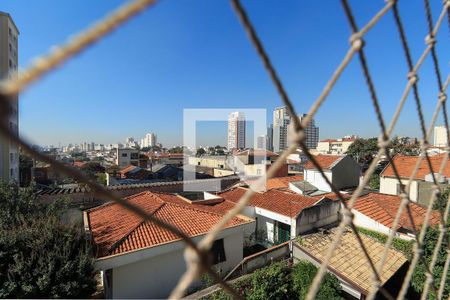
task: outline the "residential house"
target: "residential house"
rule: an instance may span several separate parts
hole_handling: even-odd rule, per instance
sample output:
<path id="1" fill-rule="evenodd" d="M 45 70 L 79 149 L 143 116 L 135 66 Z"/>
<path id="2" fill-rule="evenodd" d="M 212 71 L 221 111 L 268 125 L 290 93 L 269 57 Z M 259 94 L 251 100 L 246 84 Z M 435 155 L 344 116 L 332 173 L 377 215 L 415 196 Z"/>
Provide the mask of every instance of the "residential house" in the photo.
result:
<path id="1" fill-rule="evenodd" d="M 424 157 L 420 163 L 419 168 L 411 184 L 409 193 L 410 199 L 423 205 L 428 205 L 434 187 L 432 172 L 434 174 L 437 180 L 437 174 L 447 153 L 441 153 L 429 157 L 431 162 L 432 170 L 430 170 L 427 160 Z M 398 181 L 394 173 L 394 170 L 391 164 L 387 165 L 380 175 L 380 193 L 395 195 L 399 195 L 401 192 L 401 186 L 406 187 L 409 180 L 419 159 L 419 156 L 407 156 L 399 154 L 393 157 L 393 161 L 402 182 Z M 439 180 L 438 185 L 445 189 L 449 186 L 450 178 L 450 163 L 447 162 L 443 169 L 442 176 Z"/>
<path id="2" fill-rule="evenodd" d="M 354 221 L 355 225 L 386 234 L 390 234 L 393 223 L 402 201 L 401 197 L 396 195 L 390 195 L 372 192 L 358 198 L 356 200 L 352 210 L 354 214 Z M 396 237 L 406 239 L 410 239 L 414 238 L 414 231 L 406 207 L 403 211 L 396 229 Z M 415 226 L 419 229 L 423 224 L 427 208 L 415 203 L 410 203 L 409 206 L 412 217 L 413 217 Z M 437 211 L 432 211 L 429 221 L 430 226 L 437 225 L 440 221 L 440 213 Z"/>
<path id="3" fill-rule="evenodd" d="M 243 214 L 256 220 L 256 227 L 254 233 L 257 242 L 266 245 L 271 245 L 284 242 L 298 235 L 323 226 L 334 224 L 340 220 L 340 203 L 326 198 L 318 199 L 311 197 L 299 195 L 287 190 L 282 190 L 272 189 L 265 192 L 258 192 L 253 195 L 243 212 Z M 232 202 L 237 203 L 247 190 L 246 188 L 239 187 L 220 193 L 219 196 Z"/>
<path id="4" fill-rule="evenodd" d="M 167 298 L 186 269 L 186 263 L 184 259 L 184 252 L 186 245 L 180 238 L 171 232 L 149 221 L 145 221 L 140 217 L 116 203 L 109 203 L 87 211 L 84 215 L 85 227 L 92 239 L 96 256 L 95 268 L 100 271 L 107 298 Z M 183 195 L 183 193 L 177 194 L 157 193 L 148 191 L 131 196 L 125 199 L 129 203 L 139 207 L 148 214 L 177 228 L 193 239 L 196 243 L 200 241 L 234 204 L 209 193 Z M 211 253 L 215 270 L 222 275 L 228 272 L 243 259 L 244 230 L 255 223 L 253 219 L 239 215 L 230 220 L 225 227 L 215 239 Z M 196 282 L 194 286 L 200 283 Z"/>
<path id="5" fill-rule="evenodd" d="M 357 238 L 350 228 L 346 228 L 340 240 L 327 265 L 327 271 L 335 275 L 338 279 L 344 292 L 351 296 L 344 299 L 365 299 L 369 293 L 373 279 L 373 272 L 364 252 L 361 247 Z M 306 260 L 318 266 L 325 260 L 328 250 L 336 237 L 336 228 L 325 230 L 304 236 L 302 236 L 300 243 L 296 242 L 293 245 L 293 256 L 295 260 Z M 389 249 L 384 266 L 380 273 L 380 285 L 385 288 L 395 285 L 395 279 L 402 276 L 406 266 L 407 260 L 405 256 L 400 252 L 393 249 Z M 361 234 L 360 236 L 375 266 L 379 264 L 381 257 L 380 253 L 384 251 L 384 245 L 371 237 Z M 398 286 L 390 289 L 398 292 Z"/>
<path id="6" fill-rule="evenodd" d="M 349 156 L 327 155 L 318 155 L 314 157 L 317 162 L 331 183 L 338 189 L 350 188 L 358 186 L 360 175 L 360 167 L 354 159 Z M 325 180 L 319 170 L 317 170 L 312 161 L 307 161 L 304 166 L 304 181 L 310 184 L 320 191 L 327 192 L 332 192 L 331 188 Z"/>

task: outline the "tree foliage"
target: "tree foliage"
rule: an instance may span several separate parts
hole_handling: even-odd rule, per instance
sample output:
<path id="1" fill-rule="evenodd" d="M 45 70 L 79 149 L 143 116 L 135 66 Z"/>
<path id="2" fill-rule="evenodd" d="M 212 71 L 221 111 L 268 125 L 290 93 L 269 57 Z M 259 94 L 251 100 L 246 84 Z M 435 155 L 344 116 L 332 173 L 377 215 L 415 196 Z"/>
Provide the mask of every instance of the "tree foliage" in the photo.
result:
<path id="1" fill-rule="evenodd" d="M 376 138 L 362 139 L 364 138 L 358 138 L 350 145 L 347 151 L 347 154 L 356 160 L 360 164 L 366 163 L 370 163 L 378 151 L 378 139 Z"/>
<path id="2" fill-rule="evenodd" d="M 90 296 L 95 289 L 95 283 L 93 264 L 93 259 L 90 254 L 89 246 L 85 239 L 79 222 L 72 222 L 67 211 L 67 203 L 61 200 L 46 206 L 37 203 L 34 198 L 32 188 L 19 189 L 16 184 L 0 182 L 0 298 L 85 298 Z"/>
<path id="3" fill-rule="evenodd" d="M 280 262 L 274 263 L 269 266 L 256 271 L 243 279 L 233 284 L 233 288 L 245 299 L 259 300 L 272 299 L 305 299 L 308 290 L 317 271 L 317 267 L 307 261 L 301 261 L 291 267 L 285 262 Z M 315 299 L 331 300 L 336 299 L 344 299 L 341 295 L 342 291 L 339 281 L 334 275 L 327 273 L 324 278 Z M 216 292 L 201 299 L 232 299 L 223 289 Z"/>
<path id="4" fill-rule="evenodd" d="M 431 261 L 434 249 L 438 240 L 439 230 L 436 228 L 431 227 L 427 229 L 423 245 L 423 256 L 425 261 L 428 266 Z M 432 271 L 433 275 L 435 279 L 435 286 L 438 291 L 443 271 L 445 262 L 447 255 L 447 241 L 444 240 L 439 250 L 435 266 Z M 420 259 L 419 262 L 413 274 L 412 281 L 412 286 L 416 291 L 420 293 L 423 291 L 424 285 L 426 278 L 425 266 Z M 447 299 L 450 295 L 450 272 L 448 272 L 446 277 L 444 289 L 444 293 L 442 299 Z M 428 295 L 428 299 L 435 299 L 437 298 L 432 289 L 431 288 Z M 447 238 L 450 234 L 450 231 L 447 223 L 446 231 L 447 229 Z"/>

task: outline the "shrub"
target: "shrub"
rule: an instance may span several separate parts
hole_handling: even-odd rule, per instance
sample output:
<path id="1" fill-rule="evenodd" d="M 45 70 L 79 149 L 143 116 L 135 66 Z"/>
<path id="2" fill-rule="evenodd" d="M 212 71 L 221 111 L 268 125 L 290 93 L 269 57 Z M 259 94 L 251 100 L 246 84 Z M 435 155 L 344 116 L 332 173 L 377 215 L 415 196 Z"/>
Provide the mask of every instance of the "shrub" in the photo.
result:
<path id="1" fill-rule="evenodd" d="M 307 261 L 301 261 L 293 266 L 291 275 L 292 277 L 293 292 L 296 294 L 299 299 L 305 299 L 308 292 L 310 286 L 318 270 L 318 268 L 311 263 Z M 315 299 L 321 299 L 325 300 L 336 299 L 343 299 L 341 295 L 342 291 L 339 281 L 334 275 L 330 273 L 326 273 L 323 279 Z"/>
<path id="2" fill-rule="evenodd" d="M 94 292 L 96 283 L 94 278 L 93 259 L 90 254 L 89 246 L 84 237 L 80 224 L 61 223 L 67 213 L 67 203 L 59 201 L 51 205 L 45 206 L 37 204 L 33 196 L 32 188 L 19 189 L 16 184 L 0 182 L 0 298 L 87 298 Z"/>

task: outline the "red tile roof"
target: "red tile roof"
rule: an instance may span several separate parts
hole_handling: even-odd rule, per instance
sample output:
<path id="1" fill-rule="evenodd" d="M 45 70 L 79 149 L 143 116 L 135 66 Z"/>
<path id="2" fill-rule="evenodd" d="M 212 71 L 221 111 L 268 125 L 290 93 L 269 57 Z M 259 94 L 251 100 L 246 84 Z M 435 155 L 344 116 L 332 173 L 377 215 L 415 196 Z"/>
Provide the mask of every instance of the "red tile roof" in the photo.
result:
<path id="1" fill-rule="evenodd" d="M 380 223 L 390 228 L 392 227 L 397 211 L 401 203 L 401 198 L 396 195 L 390 195 L 378 193 L 370 193 L 357 199 L 353 208 L 359 212 Z M 427 208 L 414 203 L 409 204 L 416 227 L 422 227 Z M 402 228 L 412 230 L 413 228 L 409 219 L 406 208 L 405 208 L 400 218 L 399 225 L 397 229 Z M 438 211 L 433 211 L 430 219 L 429 224 L 434 225 L 438 224 L 440 220 L 440 215 Z"/>
<path id="2" fill-rule="evenodd" d="M 272 178 L 268 179 L 266 183 L 266 188 L 268 189 L 287 188 L 289 187 L 289 182 L 298 181 L 304 180 L 303 179 L 303 175 L 298 175 L 294 176 L 288 176 Z"/>
<path id="3" fill-rule="evenodd" d="M 413 156 L 397 155 L 393 158 L 393 162 L 401 178 L 409 178 L 411 175 L 419 158 L 418 156 Z M 431 173 L 429 166 L 425 157 L 421 162 L 417 173 L 415 179 L 419 179 L 424 180 L 425 176 Z M 438 154 L 439 155 L 430 156 L 431 165 L 434 173 L 438 173 L 441 165 L 446 153 Z M 394 172 L 391 164 L 388 164 L 381 174 L 382 176 L 395 177 Z M 443 173 L 443 176 L 450 177 L 450 163 L 446 163 Z"/>
<path id="4" fill-rule="evenodd" d="M 321 168 L 325 170 L 326 169 L 330 169 L 337 162 L 345 156 L 337 155 L 316 155 L 314 157 L 318 163 Z M 309 161 L 305 163 L 304 168 L 307 169 L 316 169 L 314 165 L 311 161 Z"/>
<path id="5" fill-rule="evenodd" d="M 248 205 L 257 207 L 271 211 L 289 217 L 296 217 L 304 209 L 313 206 L 318 200 L 312 197 L 304 196 L 292 192 L 273 189 L 262 193 L 256 193 L 251 199 Z M 225 199 L 237 203 L 246 191 L 247 190 L 243 188 L 237 188 L 218 194 Z"/>
<path id="6" fill-rule="evenodd" d="M 137 166 L 130 165 L 120 170 L 121 175 L 122 174 L 125 174 L 135 169 L 136 167 Z"/>
<path id="7" fill-rule="evenodd" d="M 81 168 L 87 163 L 79 161 L 75 161 L 73 164 L 74 168 L 75 167 Z"/>
<path id="8" fill-rule="evenodd" d="M 97 247 L 97 256 L 102 257 L 114 254 L 118 254 L 179 240 L 179 237 L 167 230 L 158 226 L 151 222 L 142 220 L 139 216 L 135 215 L 116 203 L 109 203 L 88 211 L 89 223 L 94 242 Z M 149 214 L 178 228 L 189 236 L 195 236 L 207 233 L 223 216 L 226 211 L 235 205 L 227 200 L 215 206 L 197 205 L 190 204 L 175 195 L 150 192 L 144 192 L 126 198 L 130 203 L 139 207 Z M 226 226 L 232 227 L 251 222 L 247 217 L 234 217 Z"/>

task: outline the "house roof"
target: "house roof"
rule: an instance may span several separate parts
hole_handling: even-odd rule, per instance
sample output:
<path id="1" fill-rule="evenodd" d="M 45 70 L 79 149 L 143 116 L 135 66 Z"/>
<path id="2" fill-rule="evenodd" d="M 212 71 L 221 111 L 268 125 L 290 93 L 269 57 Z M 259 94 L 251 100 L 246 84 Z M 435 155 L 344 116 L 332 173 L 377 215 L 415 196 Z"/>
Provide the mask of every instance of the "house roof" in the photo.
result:
<path id="1" fill-rule="evenodd" d="M 391 228 L 395 218 L 398 209 L 402 201 L 400 196 L 396 195 L 390 195 L 372 192 L 358 198 L 352 208 L 387 227 Z M 410 203 L 409 205 L 414 222 L 416 226 L 421 227 L 423 224 L 427 208 L 415 203 Z M 402 214 L 400 220 L 397 230 L 401 228 L 412 230 L 413 228 L 406 209 L 404 209 Z M 440 215 L 438 211 L 432 211 L 429 222 L 429 224 L 434 225 L 438 224 L 440 221 Z"/>
<path id="2" fill-rule="evenodd" d="M 413 156 L 397 155 L 393 158 L 393 162 L 401 178 L 409 178 L 413 172 L 419 156 Z M 426 159 L 422 159 L 417 173 L 415 179 L 424 180 L 426 175 L 427 175 L 433 172 L 430 169 Z M 431 165 L 434 173 L 438 173 L 441 165 L 444 158 L 447 153 L 441 153 L 430 157 Z M 394 172 L 392 165 L 389 163 L 386 168 L 382 171 L 381 176 L 395 177 Z M 450 177 L 450 163 L 446 163 L 445 167 L 442 174 L 446 177 Z"/>
<path id="3" fill-rule="evenodd" d="M 340 139 L 325 139 L 318 141 L 321 142 L 353 142 L 358 138 L 344 138 Z"/>
<path id="4" fill-rule="evenodd" d="M 328 265 L 329 270 L 344 276 L 355 284 L 367 294 L 371 285 L 373 273 L 365 255 L 354 233 L 347 227 L 335 251 L 332 256 Z M 336 227 L 327 233 L 316 233 L 302 237 L 302 243 L 298 246 L 311 255 L 320 262 L 324 260 L 329 248 L 334 240 L 336 233 Z M 381 281 L 382 285 L 388 281 L 403 265 L 407 261 L 404 255 L 398 251 L 390 249 L 383 269 L 380 273 Z M 377 266 L 381 258 L 380 253 L 383 253 L 384 245 L 372 238 L 365 235 L 360 235 L 369 255 Z"/>
<path id="5" fill-rule="evenodd" d="M 237 156 L 248 156 L 246 155 L 255 156 L 276 157 L 280 155 L 268 150 L 254 149 L 246 149 L 248 150 L 237 151 L 234 153 L 233 154 Z"/>
<path id="6" fill-rule="evenodd" d="M 94 243 L 97 247 L 97 257 L 102 257 L 114 254 L 120 254 L 179 240 L 180 238 L 171 232 L 148 221 L 143 220 L 120 205 L 115 203 L 108 203 L 88 211 L 89 223 Z M 186 234 L 191 237 L 207 233 L 223 216 L 234 204 L 227 201 L 220 203 L 215 206 L 209 206 L 197 204 L 191 204 L 174 194 L 158 193 L 148 191 L 125 198 L 129 203 L 139 207 L 147 213 L 179 229 Z M 234 218 L 227 223 L 227 228 L 253 222 L 248 218 L 240 216 Z"/>
<path id="7" fill-rule="evenodd" d="M 137 168 L 138 168 L 138 167 L 131 165 L 128 166 L 120 170 L 120 173 L 125 174 L 134 170 Z"/>
<path id="8" fill-rule="evenodd" d="M 296 175 L 294 176 L 287 176 L 271 178 L 267 180 L 266 184 L 266 188 L 268 189 L 287 188 L 289 187 L 289 182 L 291 182 L 303 180 L 303 175 Z"/>
<path id="9" fill-rule="evenodd" d="M 327 170 L 328 170 L 334 167 L 339 161 L 345 157 L 346 156 L 338 155 L 316 155 L 314 157 L 317 162 L 322 169 Z M 309 161 L 305 163 L 304 168 L 307 169 L 316 169 L 314 165 L 311 161 Z"/>
<path id="10" fill-rule="evenodd" d="M 303 209 L 313 206 L 318 200 L 314 198 L 297 194 L 293 192 L 282 190 L 273 189 L 265 192 L 258 192 L 253 195 L 248 205 L 268 210 L 289 217 L 295 217 L 302 212 Z M 240 187 L 218 194 L 225 199 L 237 203 L 247 190 L 247 189 Z"/>

